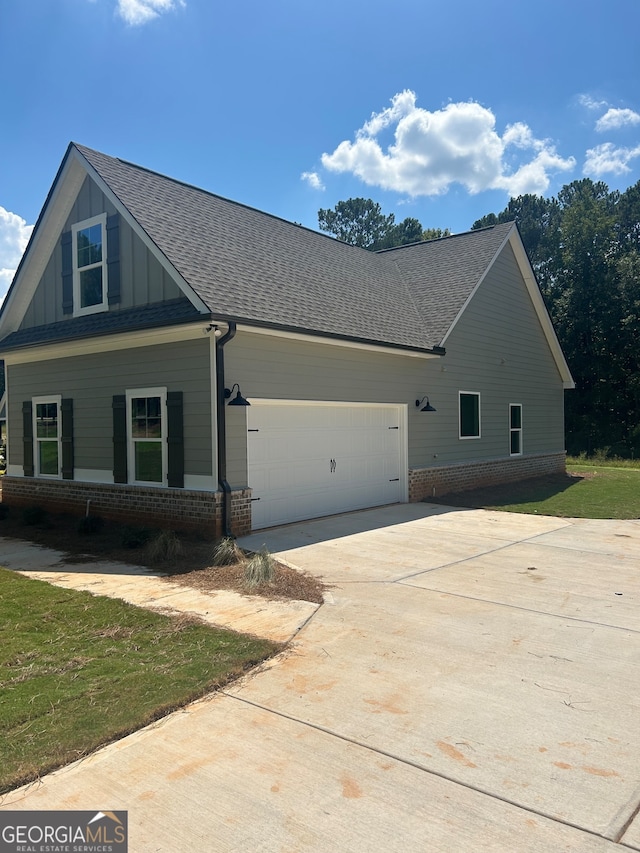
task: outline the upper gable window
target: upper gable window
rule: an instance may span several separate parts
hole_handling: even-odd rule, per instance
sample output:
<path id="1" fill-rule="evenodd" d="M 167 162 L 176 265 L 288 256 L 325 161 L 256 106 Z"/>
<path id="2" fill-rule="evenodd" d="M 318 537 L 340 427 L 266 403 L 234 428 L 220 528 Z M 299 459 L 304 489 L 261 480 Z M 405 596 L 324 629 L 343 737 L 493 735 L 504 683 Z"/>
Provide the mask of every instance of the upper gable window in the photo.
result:
<path id="1" fill-rule="evenodd" d="M 72 225 L 73 287 L 74 315 L 80 315 L 93 313 L 108 309 L 107 294 L 106 233 L 106 222 L 107 218 L 106 213 Z"/>

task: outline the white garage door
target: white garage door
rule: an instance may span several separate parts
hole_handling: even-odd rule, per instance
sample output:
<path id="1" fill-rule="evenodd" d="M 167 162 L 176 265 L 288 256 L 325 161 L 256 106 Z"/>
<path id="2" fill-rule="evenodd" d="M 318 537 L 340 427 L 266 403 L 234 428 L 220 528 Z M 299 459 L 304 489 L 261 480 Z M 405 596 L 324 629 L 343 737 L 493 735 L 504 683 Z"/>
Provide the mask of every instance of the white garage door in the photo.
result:
<path id="1" fill-rule="evenodd" d="M 252 525 L 254 529 L 350 510 L 406 500 L 405 423 L 401 406 L 318 404 L 278 404 L 255 401 L 248 410 L 248 481 L 252 491 Z"/>

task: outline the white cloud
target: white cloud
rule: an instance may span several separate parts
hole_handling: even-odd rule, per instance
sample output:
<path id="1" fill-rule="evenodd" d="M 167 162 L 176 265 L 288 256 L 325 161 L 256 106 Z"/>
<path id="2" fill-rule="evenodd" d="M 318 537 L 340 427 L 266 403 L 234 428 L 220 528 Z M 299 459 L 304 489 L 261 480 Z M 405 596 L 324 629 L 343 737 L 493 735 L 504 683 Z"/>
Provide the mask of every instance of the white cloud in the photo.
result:
<path id="1" fill-rule="evenodd" d="M 584 107 L 591 110 L 599 110 L 603 108 L 608 106 L 608 102 L 604 100 L 598 100 L 594 98 L 588 94 L 581 94 L 577 96 L 578 102 Z"/>
<path id="2" fill-rule="evenodd" d="M 394 96 L 390 107 L 373 115 L 356 133 L 354 142 L 344 140 L 333 152 L 322 154 L 322 165 L 330 171 L 353 173 L 367 184 L 416 196 L 445 194 L 454 183 L 461 184 L 472 194 L 491 189 L 501 189 L 512 195 L 544 192 L 549 186 L 551 172 L 572 170 L 576 163 L 574 157 L 562 158 L 549 141 L 536 139 L 528 126 L 520 122 L 508 126 L 501 137 L 495 129 L 496 119 L 491 111 L 475 102 L 451 103 L 442 109 L 431 112 L 416 106 L 416 94 L 409 89 Z M 377 138 L 381 130 L 395 126 L 393 143 L 384 150 Z M 528 162 L 517 162 L 516 149 L 520 152 L 531 151 L 535 156 Z"/>
<path id="3" fill-rule="evenodd" d="M 144 24 L 164 13 L 168 12 L 174 9 L 178 6 L 185 7 L 185 0 L 118 0 L 117 11 L 127 24 L 135 26 Z"/>
<path id="4" fill-rule="evenodd" d="M 33 225 L 28 225 L 24 219 L 0 206 L 0 300 L 4 298 L 15 273 L 16 269 L 33 229 Z"/>
<path id="5" fill-rule="evenodd" d="M 325 187 L 318 173 L 314 172 L 303 172 L 301 175 L 301 179 L 307 182 L 311 188 L 318 190 L 324 190 Z"/>
<path id="6" fill-rule="evenodd" d="M 640 145 L 633 148 L 616 147 L 613 143 L 606 143 L 587 150 L 583 173 L 596 178 L 606 174 L 622 175 L 631 171 L 629 163 L 633 158 L 640 157 Z"/>
<path id="7" fill-rule="evenodd" d="M 610 108 L 596 123 L 595 127 L 598 132 L 603 132 L 620 129 L 626 126 L 631 126 L 640 124 L 640 114 L 630 109 Z"/>

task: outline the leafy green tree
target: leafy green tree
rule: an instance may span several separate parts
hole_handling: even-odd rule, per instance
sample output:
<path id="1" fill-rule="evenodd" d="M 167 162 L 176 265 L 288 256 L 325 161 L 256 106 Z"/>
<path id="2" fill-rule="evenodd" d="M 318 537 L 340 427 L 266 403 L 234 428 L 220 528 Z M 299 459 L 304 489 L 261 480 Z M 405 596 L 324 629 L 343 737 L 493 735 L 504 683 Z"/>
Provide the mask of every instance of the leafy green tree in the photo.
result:
<path id="1" fill-rule="evenodd" d="M 449 229 L 431 229 L 423 230 L 423 226 L 416 218 L 408 217 L 396 224 L 394 214 L 384 215 L 379 204 L 369 199 L 351 198 L 345 201 L 339 201 L 332 210 L 322 209 L 318 210 L 318 220 L 320 230 L 333 234 L 342 241 L 374 251 L 392 248 L 425 240 L 436 239 L 450 234 Z"/>
<path id="2" fill-rule="evenodd" d="M 611 454 L 640 455 L 640 327 L 640 182 L 623 193 L 611 192 L 605 183 L 584 179 L 565 185 L 555 198 L 547 199 L 530 194 L 512 199 L 500 214 L 489 214 L 474 223 L 473 228 L 485 227 L 516 220 L 576 383 L 576 389 L 568 393 L 566 400 L 567 449 L 572 453 L 608 450 Z"/>
<path id="3" fill-rule="evenodd" d="M 384 238 L 395 222 L 395 218 L 393 214 L 387 216 L 383 215 L 380 205 L 370 199 L 358 198 L 351 198 L 345 201 L 339 201 L 333 209 L 319 209 L 318 214 L 319 230 L 331 233 L 344 242 L 366 249 L 370 249 Z"/>
<path id="4" fill-rule="evenodd" d="M 423 231 L 421 240 L 428 241 L 438 239 L 445 237 L 451 236 L 451 232 L 449 228 L 442 229 L 440 228 L 428 228 Z"/>

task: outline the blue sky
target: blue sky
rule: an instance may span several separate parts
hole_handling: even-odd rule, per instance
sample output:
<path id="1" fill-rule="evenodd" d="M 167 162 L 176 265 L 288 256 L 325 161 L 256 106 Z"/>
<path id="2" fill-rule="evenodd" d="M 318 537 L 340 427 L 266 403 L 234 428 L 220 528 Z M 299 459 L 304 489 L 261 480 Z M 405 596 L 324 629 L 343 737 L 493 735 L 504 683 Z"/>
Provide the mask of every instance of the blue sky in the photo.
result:
<path id="1" fill-rule="evenodd" d="M 372 197 L 399 220 L 413 215 L 425 226 L 464 231 L 483 214 L 503 210 L 510 196 L 532 191 L 549 197 L 570 181 L 587 175 L 621 191 L 640 180 L 640 5 L 634 0 L 539 0 L 535 3 L 408 0 L 327 0 L 321 5 L 298 0 L 225 4 L 210 0 L 4 0 L 0 6 L 0 54 L 2 62 L 0 157 L 0 296 L 4 294 L 68 144 L 72 140 L 316 229 L 317 210 L 352 196 Z"/>

